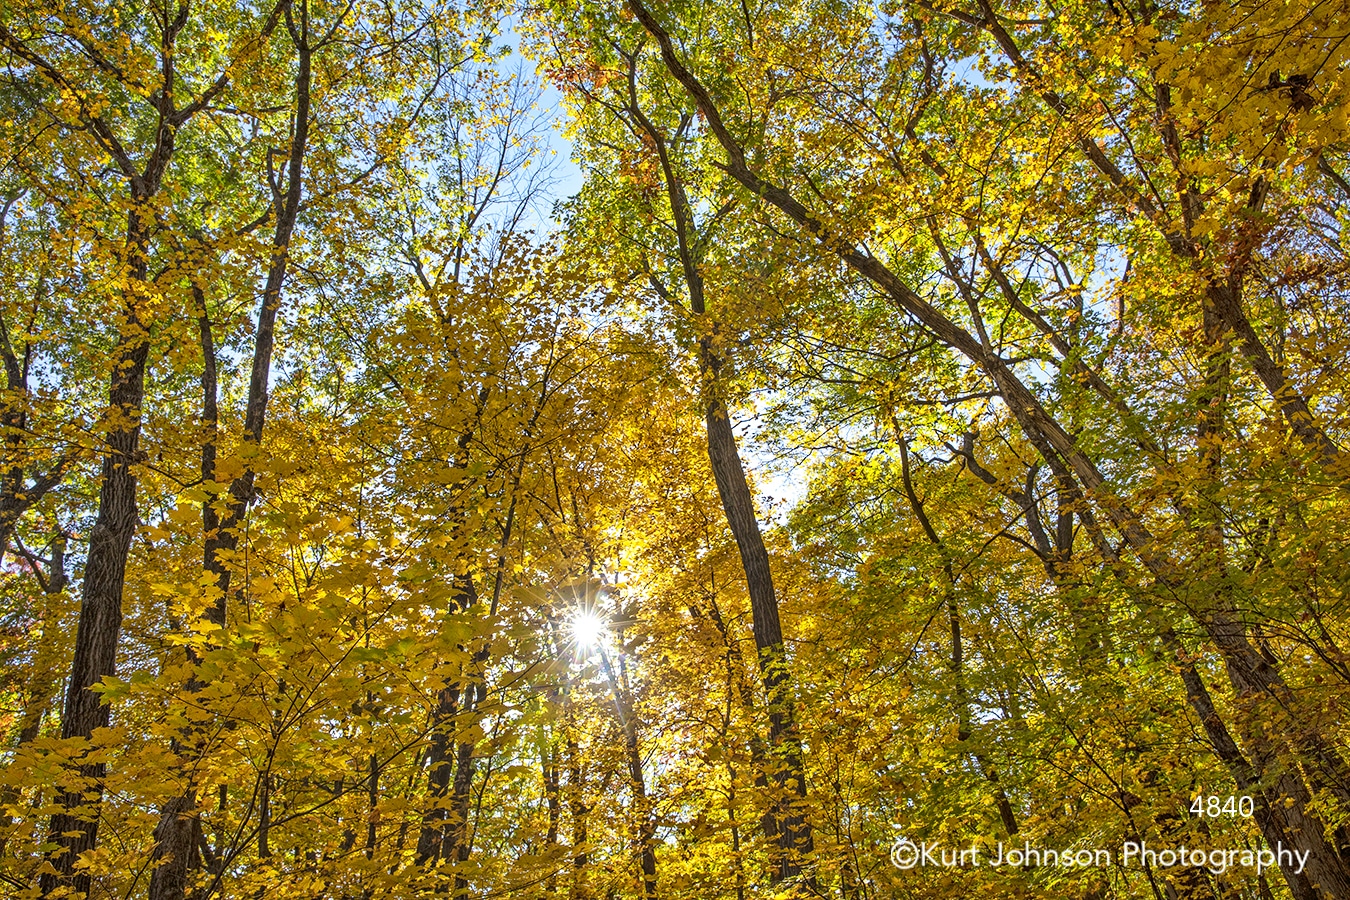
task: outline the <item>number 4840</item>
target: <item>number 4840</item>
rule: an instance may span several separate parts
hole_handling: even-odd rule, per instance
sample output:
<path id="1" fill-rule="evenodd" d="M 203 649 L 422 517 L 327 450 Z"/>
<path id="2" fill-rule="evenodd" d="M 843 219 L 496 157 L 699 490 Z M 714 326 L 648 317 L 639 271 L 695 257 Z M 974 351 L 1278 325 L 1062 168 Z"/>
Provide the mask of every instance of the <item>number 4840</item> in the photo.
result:
<path id="1" fill-rule="evenodd" d="M 1196 816 L 1214 818 L 1222 816 L 1233 817 L 1252 817 L 1254 810 L 1254 802 L 1252 796 L 1234 796 L 1200 795 L 1194 799 L 1190 807 L 1190 812 Z"/>

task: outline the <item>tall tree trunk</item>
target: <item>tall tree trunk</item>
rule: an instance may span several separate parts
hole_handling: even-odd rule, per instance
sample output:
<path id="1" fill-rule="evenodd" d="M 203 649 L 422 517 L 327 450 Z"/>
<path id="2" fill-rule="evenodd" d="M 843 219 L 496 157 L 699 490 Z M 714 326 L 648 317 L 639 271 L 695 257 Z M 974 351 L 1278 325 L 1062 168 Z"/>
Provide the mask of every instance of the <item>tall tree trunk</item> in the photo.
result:
<path id="1" fill-rule="evenodd" d="M 469 809 L 477 761 L 475 741 L 460 741 L 457 748 L 455 774 L 450 815 L 450 826 L 447 831 L 446 858 L 452 858 L 458 865 L 468 861 L 471 851 L 469 820 Z M 459 898 L 465 896 L 468 884 L 463 871 L 457 868 L 454 883 L 454 897 Z M 474 701 L 469 708 L 469 713 L 476 713 L 485 695 L 485 686 L 480 682 L 476 682 L 473 689 Z"/>
<path id="2" fill-rule="evenodd" d="M 589 900 L 590 894 L 589 875 L 589 819 L 590 807 L 586 801 L 585 784 L 585 771 L 580 748 L 575 736 L 574 711 L 569 701 L 564 712 L 564 727 L 566 738 L 566 757 L 568 772 L 566 798 L 572 825 L 573 877 L 568 900 Z"/>
<path id="3" fill-rule="evenodd" d="M 113 673 L 122 617 L 122 599 L 128 557 L 137 522 L 137 480 L 133 467 L 138 463 L 145 370 L 149 347 L 149 322 L 144 319 L 141 293 L 147 272 L 148 219 L 142 196 L 129 214 L 125 245 L 129 287 L 125 295 L 124 321 L 120 325 L 109 391 L 110 418 L 105 440 L 97 519 L 91 532 L 82 585 L 81 608 L 62 724 L 62 739 L 88 741 L 96 730 L 109 726 L 110 709 L 92 688 Z M 79 765 L 79 784 L 62 792 L 58 800 L 61 809 L 51 818 L 51 841 L 58 846 L 52 861 L 56 871 L 40 876 L 40 890 L 47 895 L 63 884 L 86 894 L 92 884 L 87 871 L 73 872 L 78 855 L 96 847 L 106 763 L 101 761 Z"/>
<path id="4" fill-rule="evenodd" d="M 805 814 L 806 785 L 801 742 L 797 726 L 791 676 L 784 649 L 778 605 L 768 556 L 719 381 L 722 360 L 710 335 L 715 335 L 718 323 L 709 316 L 694 217 L 683 183 L 672 162 L 668 139 L 642 111 L 636 92 L 636 61 L 629 57 L 629 92 L 626 110 L 636 128 L 647 135 L 658 156 L 673 217 L 689 311 L 707 328 L 698 345 L 698 366 L 706 393 L 704 404 L 707 450 L 724 514 L 737 545 L 747 581 L 760 672 L 767 699 L 769 750 L 777 794 L 772 803 L 773 832 L 777 835 L 779 852 L 775 861 L 776 882 L 801 874 L 804 859 L 814 850 L 812 828 Z M 664 299 L 679 302 L 654 276 L 651 284 Z M 631 8 L 645 24 L 653 19 L 639 3 Z"/>
<path id="5" fill-rule="evenodd" d="M 174 900 L 185 896 L 189 864 L 201 832 L 197 811 L 196 789 L 189 776 L 188 784 L 183 794 L 167 802 L 160 810 L 161 818 L 153 833 L 155 843 L 149 892 L 150 900 Z M 218 386 L 214 338 L 203 291 L 194 283 L 193 291 L 198 307 L 199 342 L 202 355 L 203 371 L 200 381 L 202 393 L 202 410 L 200 418 L 202 441 L 200 472 L 203 482 L 214 480 L 218 433 Z M 219 527 L 219 516 L 209 499 L 202 504 L 203 532 L 209 541 Z M 206 610 L 205 618 L 223 626 L 224 602 L 219 600 Z M 218 568 L 214 554 L 208 547 L 204 560 L 204 570 L 211 572 Z M 189 752 L 182 738 L 174 738 L 171 749 L 178 754 Z M 201 687 L 194 674 L 187 685 L 189 691 L 198 691 Z M 189 650 L 190 657 L 197 663 L 195 650 Z"/>
<path id="6" fill-rule="evenodd" d="M 806 788 L 801 743 L 797 727 L 791 678 L 784 650 L 778 605 L 767 552 L 753 506 L 753 502 L 726 407 L 719 397 L 707 401 L 706 421 L 708 454 L 724 512 L 739 550 L 751 600 L 752 619 L 761 676 L 767 699 L 770 761 L 778 794 L 773 800 L 780 852 L 776 865 L 777 881 L 801 874 L 804 858 L 813 851 L 813 832 L 803 810 Z"/>
<path id="7" fill-rule="evenodd" d="M 545 854 L 551 854 L 558 848 L 561 822 L 561 789 L 558 771 L 558 751 L 550 738 L 545 745 L 541 754 L 541 772 L 547 809 L 548 823 L 545 838 Z M 550 872 L 545 882 L 545 892 L 550 896 L 555 896 L 557 891 L 557 878 L 555 869 Z M 549 702 L 555 708 L 561 705 L 561 694 L 555 689 L 549 689 Z"/>
<path id="8" fill-rule="evenodd" d="M 438 694 L 437 705 L 432 714 L 431 737 L 427 757 L 428 795 L 432 805 L 424 814 L 418 842 L 416 860 L 420 866 L 432 866 L 452 853 L 451 838 L 453 824 L 452 809 L 455 805 L 452 791 L 459 756 L 453 733 L 460 718 L 462 694 L 471 694 L 472 684 L 465 692 L 463 682 L 457 677 L 443 685 Z M 458 578 L 456 595 L 451 604 L 450 614 L 461 612 L 476 605 L 478 596 L 472 579 L 468 575 Z"/>
<path id="9" fill-rule="evenodd" d="M 623 654 L 619 655 L 619 665 L 617 673 L 605 649 L 601 645 L 600 652 L 603 670 L 610 687 L 616 715 L 624 737 L 624 752 L 633 798 L 632 816 L 633 820 L 635 857 L 641 877 L 644 900 L 654 900 L 657 896 L 657 872 L 654 841 L 655 829 L 651 806 L 647 793 L 636 717 Z"/>
<path id="10" fill-rule="evenodd" d="M 298 23 L 287 6 L 286 24 L 298 56 L 292 136 L 284 193 L 274 197 L 275 228 L 266 278 L 258 314 L 243 434 L 245 444 L 260 446 L 265 423 L 276 322 L 288 268 L 290 243 L 296 225 L 303 192 L 303 163 L 308 144 L 313 50 L 309 43 L 308 3 L 301 1 Z M 201 833 L 192 765 L 188 765 L 184 793 L 164 804 L 156 830 L 148 900 L 184 900 L 190 864 Z M 229 487 L 230 507 L 222 521 L 210 497 L 202 503 L 204 543 L 203 568 L 214 576 L 216 596 L 203 617 L 223 630 L 226 625 L 231 572 L 225 562 L 239 546 L 239 527 L 254 496 L 255 469 L 250 461 Z M 203 441 L 201 463 L 202 480 L 214 481 L 218 416 L 215 348 L 204 296 L 199 287 L 193 285 L 199 307 L 199 331 L 203 358 L 202 393 Z M 201 752 L 200 736 L 187 736 L 173 749 Z M 185 689 L 192 693 L 203 688 L 194 675 Z"/>
<path id="11" fill-rule="evenodd" d="M 476 761 L 474 740 L 462 740 L 455 749 L 453 779 L 450 783 L 449 802 L 444 801 L 449 773 L 450 730 L 461 718 L 476 725 L 479 707 L 487 696 L 484 669 L 489 660 L 489 647 L 485 641 L 473 654 L 469 672 L 462 679 L 444 686 L 433 721 L 433 742 L 430 759 L 440 762 L 441 768 L 432 772 L 431 794 L 436 802 L 424 819 L 417 860 L 421 866 L 433 865 L 440 860 L 468 861 L 471 850 L 468 826 L 468 815 Z M 508 487 L 510 499 L 498 546 L 498 554 L 487 615 L 489 622 L 497 616 L 504 586 L 507 550 L 514 530 L 521 481 L 539 419 L 550 393 L 551 369 L 543 376 L 539 397 L 523 430 L 523 441 Z M 472 426 L 462 433 L 458 441 L 458 453 L 467 468 L 469 442 L 479 426 L 490 390 L 485 384 L 479 392 Z M 477 594 L 470 576 L 462 576 L 456 611 L 463 611 L 477 604 Z M 468 888 L 463 875 L 455 875 L 456 895 L 460 895 Z"/>

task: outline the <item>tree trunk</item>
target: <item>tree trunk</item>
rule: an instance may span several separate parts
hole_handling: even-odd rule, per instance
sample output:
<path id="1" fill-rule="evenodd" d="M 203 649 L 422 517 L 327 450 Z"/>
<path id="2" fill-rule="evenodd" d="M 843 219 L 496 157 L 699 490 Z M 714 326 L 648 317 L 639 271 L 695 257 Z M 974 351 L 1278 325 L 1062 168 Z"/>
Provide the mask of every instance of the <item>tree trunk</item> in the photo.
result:
<path id="1" fill-rule="evenodd" d="M 285 193 L 276 199 L 276 224 L 266 279 L 258 316 L 244 427 L 245 444 L 260 445 L 265 424 L 271 361 L 275 339 L 275 325 L 288 266 L 290 240 L 295 228 L 303 192 L 302 172 L 309 130 L 312 51 L 308 44 L 308 4 L 302 4 L 298 26 L 287 10 L 287 24 L 298 53 L 295 110 Z M 156 832 L 148 900 L 184 900 L 189 863 L 201 832 L 196 799 L 196 787 L 190 775 L 185 793 L 164 805 Z M 231 506 L 222 522 L 209 497 L 202 505 L 204 544 L 203 567 L 215 577 L 216 600 L 204 612 L 205 619 L 223 629 L 227 621 L 227 599 L 232 573 L 223 561 L 238 548 L 240 524 L 253 498 L 255 473 L 251 461 L 229 487 Z M 201 467 L 203 480 L 214 480 L 218 417 L 215 348 L 202 291 L 193 285 L 200 309 L 199 328 L 204 367 L 202 379 L 204 436 Z M 203 688 L 194 675 L 186 687 L 191 693 Z M 189 736 L 187 745 L 199 739 Z"/>
<path id="2" fill-rule="evenodd" d="M 575 724 L 570 701 L 564 711 L 564 728 L 566 735 L 566 757 L 568 770 L 567 803 L 572 823 L 573 877 L 569 900 L 589 900 L 590 894 L 589 877 L 589 806 L 586 802 L 584 768 L 579 745 L 575 737 Z"/>
<path id="3" fill-rule="evenodd" d="M 651 805 L 647 795 L 638 731 L 638 726 L 624 658 L 621 652 L 617 673 L 604 646 L 600 646 L 600 655 L 603 670 L 610 687 L 615 711 L 624 737 L 625 760 L 628 770 L 630 787 L 633 793 L 633 821 L 635 857 L 641 877 L 644 900 L 657 900 L 657 873 L 654 842 L 655 828 Z"/>
<path id="4" fill-rule="evenodd" d="M 129 214 L 126 240 L 129 288 L 126 295 L 125 321 L 120 328 L 109 392 L 109 404 L 113 411 L 106 434 L 97 517 L 91 535 L 82 585 L 80 614 L 62 724 L 62 739 L 88 741 L 96 730 L 109 726 L 110 709 L 91 688 L 115 672 L 115 659 L 122 618 L 122 600 L 128 555 L 137 523 L 137 480 L 133 468 L 138 462 L 149 323 L 142 319 L 138 291 L 147 273 L 146 252 L 149 225 L 139 205 Z M 44 895 L 64 884 L 87 894 L 91 881 L 87 872 L 73 873 L 73 866 L 80 854 L 96 847 L 105 764 L 101 761 L 79 766 L 80 785 L 62 792 L 58 801 L 62 810 L 51 817 L 51 841 L 58 846 L 52 861 L 58 874 L 45 873 L 39 880 Z"/>
<path id="5" fill-rule="evenodd" d="M 753 626 L 761 675 L 767 698 L 769 722 L 769 747 L 774 782 L 779 792 L 773 803 L 781 854 L 776 863 L 776 881 L 801 874 L 804 858 L 813 851 L 813 832 L 802 808 L 806 793 L 801 744 L 797 728 L 791 681 L 784 650 L 778 606 L 767 552 L 755 513 L 749 487 L 726 408 L 719 397 L 708 400 L 706 417 L 708 452 L 726 518 L 738 546 L 750 595 Z"/>
<path id="6" fill-rule="evenodd" d="M 432 715 L 432 731 L 428 757 L 428 796 L 433 806 L 424 813 L 416 859 L 419 866 L 433 866 L 453 853 L 452 835 L 454 831 L 453 809 L 458 806 L 453 790 L 457 781 L 456 775 L 459 758 L 459 749 L 453 739 L 455 727 L 461 713 L 461 699 L 472 702 L 472 683 L 465 692 L 463 682 L 457 679 L 444 684 L 438 696 L 438 704 Z M 452 603 L 451 613 L 460 612 L 475 605 L 478 597 L 472 578 L 461 576 L 456 596 Z"/>

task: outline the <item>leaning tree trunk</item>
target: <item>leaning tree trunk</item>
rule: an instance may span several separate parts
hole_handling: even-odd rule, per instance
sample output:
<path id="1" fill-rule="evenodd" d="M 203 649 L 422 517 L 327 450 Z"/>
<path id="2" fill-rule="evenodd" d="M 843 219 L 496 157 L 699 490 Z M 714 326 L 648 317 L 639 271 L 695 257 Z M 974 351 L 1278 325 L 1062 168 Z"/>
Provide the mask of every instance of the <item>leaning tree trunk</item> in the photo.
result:
<path id="1" fill-rule="evenodd" d="M 776 876 L 778 881 L 802 873 L 802 858 L 813 851 L 813 831 L 801 808 L 806 795 L 802 749 L 796 721 L 791 679 L 784 650 L 779 611 L 768 555 L 754 510 L 750 490 L 726 408 L 720 398 L 709 399 L 706 412 L 708 452 L 723 509 L 740 554 L 750 596 L 753 626 L 761 675 L 767 699 L 769 722 L 769 747 L 774 780 L 779 794 L 773 801 L 781 855 L 777 863 Z"/>
<path id="2" fill-rule="evenodd" d="M 746 576 L 761 678 L 768 700 L 770 765 L 777 792 L 770 809 L 772 823 L 765 835 L 776 834 L 780 852 L 775 864 L 775 882 L 801 874 L 803 858 L 815 849 L 811 826 L 803 811 L 806 792 L 802 747 L 797 727 L 791 679 L 783 643 L 778 605 L 768 556 L 719 381 L 722 360 L 710 335 L 716 331 L 714 323 L 698 343 L 698 364 L 706 394 L 704 408 L 708 454 L 723 510 L 739 551 Z M 689 310 L 700 322 L 709 323 L 703 274 L 693 212 L 683 184 L 672 161 L 667 136 L 644 114 L 631 87 L 626 112 L 656 151 L 664 177 L 667 198 L 670 204 Z M 654 276 L 651 284 L 664 299 L 680 303 Z M 635 81 L 636 71 L 630 71 L 630 87 Z M 646 11 L 636 6 L 640 21 Z"/>

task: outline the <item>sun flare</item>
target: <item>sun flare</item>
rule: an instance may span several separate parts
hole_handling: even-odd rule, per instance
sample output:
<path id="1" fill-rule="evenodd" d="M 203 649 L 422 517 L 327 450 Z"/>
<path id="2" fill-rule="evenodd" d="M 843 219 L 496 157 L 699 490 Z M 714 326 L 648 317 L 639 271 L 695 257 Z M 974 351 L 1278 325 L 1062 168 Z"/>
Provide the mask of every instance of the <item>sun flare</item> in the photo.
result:
<path id="1" fill-rule="evenodd" d="M 602 619 L 592 611 L 578 611 L 572 617 L 570 627 L 573 638 L 579 647 L 592 647 L 598 645 L 605 631 L 605 625 Z"/>

